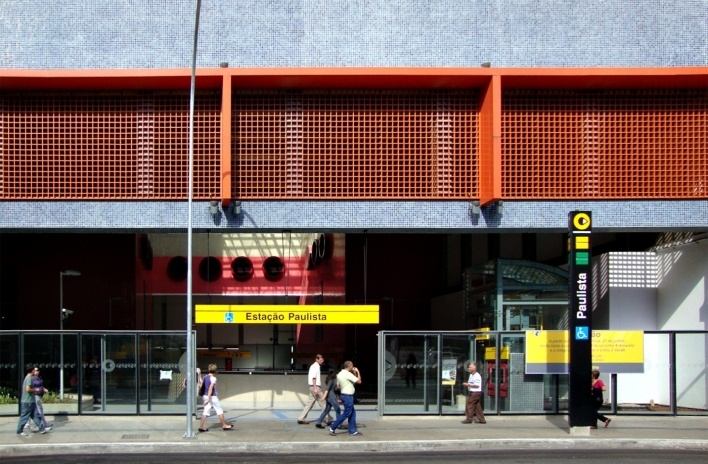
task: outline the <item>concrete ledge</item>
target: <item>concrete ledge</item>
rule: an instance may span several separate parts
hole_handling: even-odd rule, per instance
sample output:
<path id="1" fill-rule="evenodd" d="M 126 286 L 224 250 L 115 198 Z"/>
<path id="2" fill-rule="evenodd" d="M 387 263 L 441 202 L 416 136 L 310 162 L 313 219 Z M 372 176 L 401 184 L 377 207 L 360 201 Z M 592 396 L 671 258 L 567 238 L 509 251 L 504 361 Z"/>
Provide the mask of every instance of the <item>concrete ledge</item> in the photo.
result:
<path id="1" fill-rule="evenodd" d="M 570 432 L 568 433 L 572 436 L 590 436 L 590 430 L 591 430 L 589 426 L 576 426 L 574 427 L 570 427 Z"/>
<path id="2" fill-rule="evenodd" d="M 256 453 L 300 453 L 350 451 L 372 451 L 385 452 L 451 450 L 568 449 L 674 449 L 708 451 L 708 440 L 642 439 L 602 439 L 598 440 L 576 439 L 484 439 L 474 438 L 462 440 L 440 440 L 376 441 L 352 440 L 347 437 L 347 441 L 322 441 L 318 442 L 306 441 L 284 442 L 221 442 L 216 447 L 212 441 L 196 441 L 186 438 L 181 441 L 163 442 L 135 442 L 102 444 L 92 443 L 48 444 L 33 443 L 31 447 L 25 444 L 11 445 L 0 445 L 0 456 L 19 456 L 67 454 L 80 454 L 85 455 L 110 453 L 123 454 L 129 453 L 202 454 L 220 454 L 241 452 Z"/>

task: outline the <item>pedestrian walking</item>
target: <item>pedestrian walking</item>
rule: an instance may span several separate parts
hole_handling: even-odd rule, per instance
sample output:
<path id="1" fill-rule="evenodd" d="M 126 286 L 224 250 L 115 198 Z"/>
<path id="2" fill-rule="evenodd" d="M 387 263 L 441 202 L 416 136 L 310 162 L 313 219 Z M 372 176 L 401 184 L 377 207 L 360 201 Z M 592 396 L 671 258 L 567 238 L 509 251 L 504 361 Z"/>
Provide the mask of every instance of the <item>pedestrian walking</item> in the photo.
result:
<path id="1" fill-rule="evenodd" d="M 486 420 L 481 406 L 482 390 L 482 380 L 481 376 L 477 371 L 476 364 L 471 362 L 468 366 L 468 370 L 470 374 L 469 378 L 467 382 L 463 382 L 463 386 L 468 388 L 468 397 L 466 401 L 465 412 L 466 418 L 461 422 L 464 424 L 470 424 L 474 422 L 481 424 L 486 424 Z"/>
<path id="2" fill-rule="evenodd" d="M 16 431 L 16 434 L 21 437 L 28 437 L 29 435 L 24 431 L 24 427 L 31 418 L 34 421 L 38 428 L 39 432 L 43 434 L 51 431 L 51 427 L 46 427 L 40 420 L 36 413 L 36 405 L 34 397 L 37 390 L 32 386 L 32 377 L 36 367 L 32 365 L 28 365 L 26 371 L 26 375 L 23 381 L 22 393 L 20 398 L 21 406 L 21 411 Z"/>
<path id="3" fill-rule="evenodd" d="M 317 402 L 323 412 L 326 406 L 321 390 L 321 365 L 324 361 L 323 355 L 317 353 L 315 362 L 310 366 L 307 379 L 309 391 L 308 398 L 297 421 L 298 424 L 305 425 L 309 424 L 310 422 L 306 420 L 308 414 L 316 402 Z M 329 424 L 332 420 L 332 419 L 328 412 L 327 419 Z"/>
<path id="4" fill-rule="evenodd" d="M 35 405 L 36 411 L 35 412 L 40 421 L 44 426 L 46 428 L 51 428 L 46 419 L 44 415 L 43 408 L 42 399 L 45 393 L 48 393 L 48 390 L 44 387 L 42 378 L 40 376 L 40 372 L 39 368 L 35 367 L 33 371 L 32 380 L 32 386 L 34 391 L 35 391 L 34 395 Z M 29 423 L 24 426 L 28 429 Z"/>
<path id="5" fill-rule="evenodd" d="M 204 394 L 203 397 L 203 414 L 198 428 L 199 432 L 208 432 L 208 428 L 206 428 L 205 423 L 210 414 L 211 409 L 213 408 L 219 419 L 223 430 L 233 430 L 234 426 L 226 422 L 224 417 L 224 413 L 219 400 L 217 392 L 217 379 L 215 375 L 218 367 L 214 364 L 210 364 L 208 367 L 208 373 L 203 379 Z"/>
<path id="6" fill-rule="evenodd" d="M 592 398 L 592 404 L 595 415 L 595 425 L 591 426 L 591 429 L 597 429 L 597 421 L 599 420 L 603 422 L 605 427 L 608 427 L 611 421 L 612 420 L 598 412 L 599 410 L 604 403 L 604 396 L 603 392 L 606 391 L 606 387 L 603 381 L 599 378 L 600 374 L 599 370 L 592 370 L 592 382 L 591 386 Z"/>
<path id="7" fill-rule="evenodd" d="M 344 420 L 348 420 L 348 431 L 350 436 L 361 436 L 362 434 L 357 430 L 356 417 L 356 412 L 354 406 L 354 402 L 355 384 L 360 384 L 362 380 L 360 372 L 353 364 L 352 361 L 345 361 L 342 369 L 337 376 L 337 381 L 340 388 L 340 395 L 344 407 L 344 411 L 328 428 L 330 435 L 336 435 L 335 430 L 340 427 Z"/>
<path id="8" fill-rule="evenodd" d="M 338 387 L 336 371 L 333 369 L 329 369 L 328 374 L 325 380 L 324 397 L 326 404 L 326 406 L 317 420 L 315 426 L 322 429 L 325 427 L 321 424 L 329 414 L 330 410 L 334 410 L 337 419 L 341 414 L 339 403 L 339 398 L 337 393 Z"/>

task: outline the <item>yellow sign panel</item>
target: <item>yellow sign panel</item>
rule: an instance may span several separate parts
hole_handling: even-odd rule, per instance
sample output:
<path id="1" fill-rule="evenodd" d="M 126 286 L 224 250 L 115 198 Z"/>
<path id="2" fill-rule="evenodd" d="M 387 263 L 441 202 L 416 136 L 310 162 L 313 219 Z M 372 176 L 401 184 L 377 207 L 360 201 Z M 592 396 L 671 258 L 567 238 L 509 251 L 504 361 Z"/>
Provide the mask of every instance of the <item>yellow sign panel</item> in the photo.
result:
<path id="1" fill-rule="evenodd" d="M 476 335 L 475 338 L 477 341 L 484 340 L 489 340 L 491 336 L 487 335 Z M 490 331 L 490 328 L 488 327 L 484 327 L 486 328 L 480 328 L 476 330 L 483 331 Z"/>
<path id="2" fill-rule="evenodd" d="M 536 331 L 526 331 L 526 362 L 534 364 L 568 364 L 569 358 L 568 331 L 561 331 L 538 330 Z"/>
<path id="3" fill-rule="evenodd" d="M 576 250 L 585 250 L 589 249 L 589 237 L 587 236 L 576 236 L 575 239 L 576 247 L 575 245 Z"/>
<path id="4" fill-rule="evenodd" d="M 593 366 L 597 366 L 610 363 L 644 363 L 643 331 L 592 331 L 592 360 Z"/>
<path id="5" fill-rule="evenodd" d="M 644 354 L 643 338 L 645 334 L 641 331 L 626 331 L 592 330 L 592 366 L 605 372 L 622 373 L 632 373 L 643 372 Z M 538 330 L 526 332 L 526 373 L 567 373 L 569 360 L 569 344 L 568 331 L 550 331 Z"/>
<path id="6" fill-rule="evenodd" d="M 224 323 L 247 324 L 379 324 L 379 305 L 374 305 L 196 305 L 195 323 Z"/>

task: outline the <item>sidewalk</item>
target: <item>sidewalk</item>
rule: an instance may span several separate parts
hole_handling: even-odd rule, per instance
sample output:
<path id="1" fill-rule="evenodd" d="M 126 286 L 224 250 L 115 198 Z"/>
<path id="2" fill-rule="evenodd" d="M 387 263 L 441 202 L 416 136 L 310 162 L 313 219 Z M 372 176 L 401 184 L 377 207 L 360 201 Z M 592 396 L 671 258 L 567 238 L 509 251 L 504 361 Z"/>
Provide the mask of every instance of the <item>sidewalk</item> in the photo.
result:
<path id="1" fill-rule="evenodd" d="M 223 431 L 215 417 L 208 419 L 209 432 L 199 434 L 197 420 L 192 422 L 194 438 L 185 438 L 187 416 L 49 416 L 48 420 L 54 424 L 53 432 L 45 434 L 30 433 L 30 437 L 16 437 L 17 416 L 0 418 L 0 460 L 5 456 L 70 453 L 88 454 L 101 453 L 128 453 L 279 452 L 284 453 L 307 452 L 338 452 L 342 450 L 393 451 L 476 449 L 620 448 L 653 449 L 696 449 L 708 451 L 708 416 L 675 417 L 647 416 L 610 416 L 612 421 L 609 427 L 592 430 L 581 428 L 570 431 L 566 416 L 487 416 L 487 424 L 461 424 L 462 416 L 380 416 L 373 407 L 356 409 L 362 436 L 350 437 L 345 430 L 339 430 L 337 436 L 331 436 L 324 430 L 315 428 L 316 410 L 311 411 L 308 419 L 312 421 L 309 425 L 297 425 L 298 410 L 246 410 L 232 409 L 224 411 L 227 420 L 235 425 L 235 431 Z"/>

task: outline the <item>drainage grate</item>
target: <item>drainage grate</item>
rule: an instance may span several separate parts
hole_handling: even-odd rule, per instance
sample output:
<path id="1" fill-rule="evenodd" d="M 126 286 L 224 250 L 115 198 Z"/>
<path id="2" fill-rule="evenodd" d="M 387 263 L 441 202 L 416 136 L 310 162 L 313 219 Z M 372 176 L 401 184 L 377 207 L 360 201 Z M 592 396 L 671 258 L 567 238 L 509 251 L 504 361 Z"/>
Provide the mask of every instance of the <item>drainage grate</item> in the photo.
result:
<path id="1" fill-rule="evenodd" d="M 122 435 L 121 439 L 125 440 L 128 439 L 147 439 L 149 438 L 149 434 L 126 434 Z"/>

